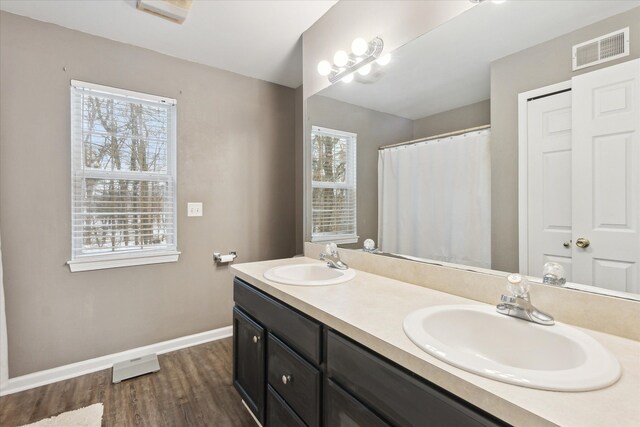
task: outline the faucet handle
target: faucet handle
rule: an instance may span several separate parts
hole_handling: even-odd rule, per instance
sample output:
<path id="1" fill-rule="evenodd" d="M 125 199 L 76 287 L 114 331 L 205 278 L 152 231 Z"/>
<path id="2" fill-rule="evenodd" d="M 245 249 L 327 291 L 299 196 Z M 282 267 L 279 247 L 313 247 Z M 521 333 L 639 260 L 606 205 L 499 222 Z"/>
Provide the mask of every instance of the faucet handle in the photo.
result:
<path id="1" fill-rule="evenodd" d="M 326 253 L 332 256 L 336 256 L 337 254 L 337 248 L 338 250 L 336 243 L 332 242 L 326 244 L 325 249 Z"/>
<path id="2" fill-rule="evenodd" d="M 543 283 L 548 284 L 559 286 L 564 286 L 566 283 L 565 269 L 561 264 L 554 262 L 546 262 L 543 267 Z"/>
<path id="3" fill-rule="evenodd" d="M 524 277 L 519 274 L 512 274 L 507 277 L 508 282 L 507 287 L 508 291 L 514 296 L 517 297 L 526 298 L 529 292 L 530 285 Z"/>

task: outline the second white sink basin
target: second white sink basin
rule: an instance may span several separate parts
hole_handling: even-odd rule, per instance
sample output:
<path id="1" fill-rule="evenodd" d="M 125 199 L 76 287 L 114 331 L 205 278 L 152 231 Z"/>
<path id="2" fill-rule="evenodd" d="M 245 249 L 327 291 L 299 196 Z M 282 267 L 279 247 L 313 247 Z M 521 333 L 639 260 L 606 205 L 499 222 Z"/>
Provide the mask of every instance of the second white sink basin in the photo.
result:
<path id="1" fill-rule="evenodd" d="M 496 313 L 494 306 L 452 305 L 424 308 L 409 314 L 404 321 L 404 330 L 407 336 L 424 351 L 450 364 L 474 373 L 500 381 L 532 388 L 560 391 L 587 391 L 606 387 L 616 382 L 621 374 L 620 364 L 615 357 L 592 337 L 574 328 L 558 323 L 552 326 L 544 326 Z"/>
<path id="2" fill-rule="evenodd" d="M 316 263 L 311 264 L 299 264 L 275 267 L 265 272 L 264 277 L 269 280 L 283 284 L 305 286 L 319 286 L 340 284 L 352 279 L 356 273 L 353 269 L 341 270 L 329 267 L 324 264 Z"/>

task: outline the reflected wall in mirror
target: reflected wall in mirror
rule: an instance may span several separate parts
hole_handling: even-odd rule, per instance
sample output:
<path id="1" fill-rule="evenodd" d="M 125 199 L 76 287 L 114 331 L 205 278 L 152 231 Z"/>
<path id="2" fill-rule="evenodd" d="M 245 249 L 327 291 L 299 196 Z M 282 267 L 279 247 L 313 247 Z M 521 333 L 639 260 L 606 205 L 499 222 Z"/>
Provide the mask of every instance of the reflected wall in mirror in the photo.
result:
<path id="1" fill-rule="evenodd" d="M 357 135 L 356 204 L 349 220 L 356 228 L 356 236 L 345 247 L 361 248 L 365 238 L 375 239 L 381 251 L 440 263 L 541 276 L 544 263 L 552 260 L 564 266 L 569 286 L 627 297 L 640 294 L 640 106 L 640 1 L 588 1 L 509 1 L 499 4 L 484 2 L 391 53 L 391 62 L 347 83 L 340 82 L 307 99 L 306 136 L 311 146 L 311 128 L 316 126 Z M 573 46 L 601 37 L 608 39 L 588 46 L 579 54 L 577 70 L 573 62 Z M 307 197 L 306 216 L 312 218 L 313 203 Z"/>

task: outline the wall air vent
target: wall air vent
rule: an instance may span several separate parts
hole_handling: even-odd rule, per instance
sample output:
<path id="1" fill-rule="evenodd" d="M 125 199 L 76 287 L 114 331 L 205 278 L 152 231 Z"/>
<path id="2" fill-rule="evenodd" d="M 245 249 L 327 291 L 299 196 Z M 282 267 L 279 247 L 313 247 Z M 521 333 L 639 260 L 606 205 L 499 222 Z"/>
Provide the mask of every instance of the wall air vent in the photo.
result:
<path id="1" fill-rule="evenodd" d="M 629 33 L 629 27 L 611 33 L 573 46 L 573 71 L 609 61 L 625 56 L 629 55 L 630 50 Z"/>
<path id="2" fill-rule="evenodd" d="M 182 24 L 186 18 L 192 4 L 192 0 L 137 0 L 137 7 L 138 9 L 161 17 L 177 23 Z"/>

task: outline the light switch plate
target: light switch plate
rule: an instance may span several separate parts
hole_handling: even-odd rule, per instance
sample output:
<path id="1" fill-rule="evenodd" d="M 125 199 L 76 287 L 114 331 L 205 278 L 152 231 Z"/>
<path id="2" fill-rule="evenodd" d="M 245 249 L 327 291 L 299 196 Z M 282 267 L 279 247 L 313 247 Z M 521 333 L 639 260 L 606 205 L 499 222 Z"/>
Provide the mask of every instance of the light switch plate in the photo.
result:
<path id="1" fill-rule="evenodd" d="M 187 213 L 189 217 L 198 216 L 202 216 L 203 214 L 203 203 L 201 202 L 189 202 L 187 208 L 188 212 Z"/>

